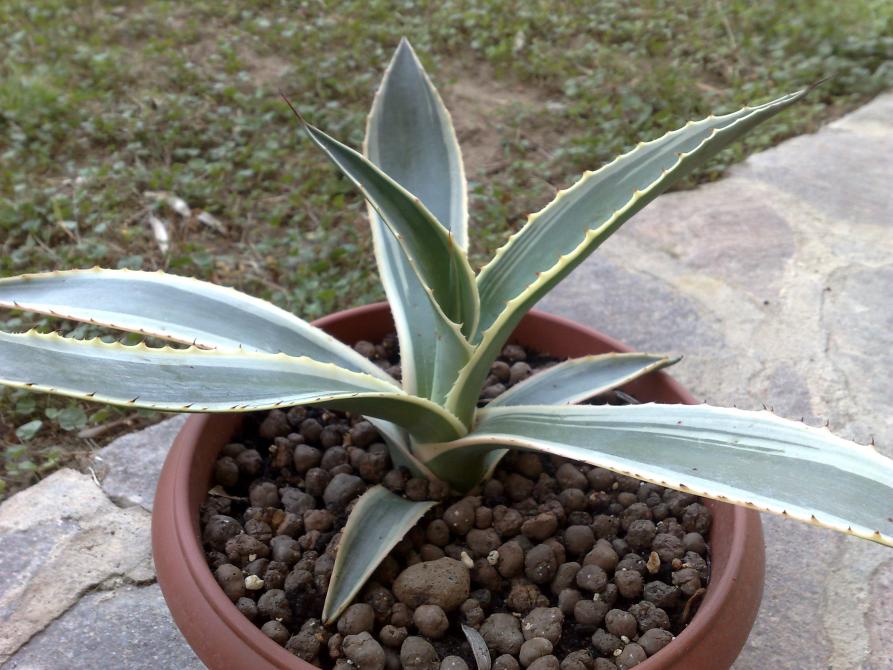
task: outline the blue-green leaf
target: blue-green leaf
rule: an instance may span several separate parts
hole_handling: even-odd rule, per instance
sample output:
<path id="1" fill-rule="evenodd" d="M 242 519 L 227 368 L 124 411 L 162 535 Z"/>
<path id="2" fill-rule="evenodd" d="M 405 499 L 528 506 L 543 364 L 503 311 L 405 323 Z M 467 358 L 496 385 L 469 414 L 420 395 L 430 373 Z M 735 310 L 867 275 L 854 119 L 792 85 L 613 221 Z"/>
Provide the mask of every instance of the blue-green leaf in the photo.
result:
<path id="1" fill-rule="evenodd" d="M 434 501 L 411 501 L 400 497 L 380 485 L 368 489 L 354 506 L 342 533 L 331 579 L 329 583 L 323 610 L 323 620 L 327 623 L 334 621 L 350 603 L 381 562 L 404 536 L 435 503 Z"/>
<path id="2" fill-rule="evenodd" d="M 417 453 L 445 481 L 452 481 L 483 460 L 488 451 L 506 448 L 534 450 L 599 466 L 653 483 L 811 523 L 893 546 L 893 461 L 869 446 L 858 445 L 833 435 L 830 431 L 779 418 L 767 411 L 756 412 L 699 405 L 587 405 L 502 407 L 480 410 L 475 430 L 464 438 L 443 445 L 426 445 Z"/>
<path id="3" fill-rule="evenodd" d="M 690 172 L 759 124 L 792 105 L 807 94 L 804 90 L 756 107 L 747 107 L 734 113 L 691 123 L 656 140 L 643 143 L 597 171 L 587 173 L 572 187 L 562 192 L 541 211 L 529 217 L 527 224 L 504 245 L 478 275 L 481 305 L 476 351 L 449 394 L 447 405 L 464 423 L 469 420 L 490 364 L 521 319 L 538 301 L 636 213 Z"/>
<path id="4" fill-rule="evenodd" d="M 0 384 L 117 405 L 178 412 L 242 412 L 305 404 L 322 405 L 368 415 L 397 423 L 419 440 L 452 439 L 465 433 L 464 427 L 440 406 L 427 400 L 407 394 L 387 381 L 302 357 L 220 350 L 154 348 L 105 343 L 98 340 L 83 341 L 32 332 L 18 335 L 0 332 Z"/>
<path id="5" fill-rule="evenodd" d="M 344 344 L 303 320 L 267 302 L 235 290 L 199 280 L 164 273 L 95 268 L 24 275 L 0 279 L 0 307 L 14 308 L 86 322 L 210 349 L 218 348 L 306 356 L 320 362 L 332 363 L 357 372 L 363 372 L 393 384 L 392 379 L 375 365 Z"/>
<path id="6" fill-rule="evenodd" d="M 630 353 L 612 353 L 576 358 L 568 360 L 536 373 L 524 381 L 514 386 L 490 402 L 488 407 L 515 405 L 556 405 L 577 403 L 622 386 L 644 375 L 676 363 L 680 359 L 654 354 Z"/>

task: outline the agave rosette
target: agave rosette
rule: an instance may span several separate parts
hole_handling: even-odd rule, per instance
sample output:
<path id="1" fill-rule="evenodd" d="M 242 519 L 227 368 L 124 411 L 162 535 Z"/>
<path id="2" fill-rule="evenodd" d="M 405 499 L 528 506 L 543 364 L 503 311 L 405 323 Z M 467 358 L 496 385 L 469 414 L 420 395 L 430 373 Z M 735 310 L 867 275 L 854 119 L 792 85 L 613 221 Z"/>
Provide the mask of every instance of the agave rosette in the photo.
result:
<path id="1" fill-rule="evenodd" d="M 385 437 L 394 462 L 421 476 L 443 480 L 461 494 L 483 480 L 508 449 L 523 449 L 571 458 L 670 487 L 816 524 L 893 546 L 893 462 L 873 449 L 771 414 L 699 405 L 595 405 L 575 404 L 674 363 L 677 359 L 655 354 L 613 354 L 572 359 L 532 376 L 482 409 L 477 407 L 479 392 L 492 363 L 526 312 L 639 210 L 695 168 L 757 125 L 801 100 L 806 90 L 726 115 L 706 117 L 637 147 L 596 171 L 586 173 L 517 231 L 476 276 L 468 261 L 467 189 L 460 150 L 447 110 L 408 42 L 400 42 L 370 112 L 362 154 L 300 119 L 308 135 L 366 197 L 379 273 L 391 307 L 401 348 L 402 385 L 350 348 L 299 318 L 264 301 L 202 281 L 161 273 L 95 269 L 24 275 L 0 280 L 0 306 L 47 314 L 190 345 L 187 349 L 134 347 L 34 333 L 0 333 L 0 383 L 113 404 L 180 412 L 238 412 L 306 404 L 323 405 L 367 416 Z M 338 617 L 382 559 L 434 503 L 409 501 L 377 485 L 357 501 L 343 533 L 323 613 L 328 622 Z"/>

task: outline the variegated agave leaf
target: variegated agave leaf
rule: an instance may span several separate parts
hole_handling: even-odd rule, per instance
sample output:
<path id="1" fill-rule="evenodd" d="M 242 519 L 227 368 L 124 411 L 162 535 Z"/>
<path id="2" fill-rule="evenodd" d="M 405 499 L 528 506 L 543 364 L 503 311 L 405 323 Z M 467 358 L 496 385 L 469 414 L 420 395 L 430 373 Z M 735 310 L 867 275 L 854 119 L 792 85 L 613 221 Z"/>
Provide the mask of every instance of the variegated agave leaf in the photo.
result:
<path id="1" fill-rule="evenodd" d="M 376 365 L 333 337 L 303 320 L 267 302 L 235 290 L 195 279 L 165 273 L 95 268 L 91 269 L 32 274 L 0 279 L 0 307 L 14 308 L 84 322 L 208 349 L 238 349 L 248 352 L 282 353 L 307 357 L 322 363 L 332 363 L 349 370 L 369 374 L 396 387 L 397 383 Z M 395 459 L 418 475 L 425 468 L 409 455 L 409 441 L 402 429 L 381 419 L 368 417 L 385 437 Z"/>
<path id="2" fill-rule="evenodd" d="M 893 546 L 893 520 L 889 514 L 893 493 L 893 461 L 872 449 L 834 436 L 829 431 L 786 420 L 765 411 L 756 412 L 707 406 L 645 404 L 621 406 L 532 406 L 504 407 L 480 410 L 477 427 L 467 436 L 445 445 L 424 445 L 418 449 L 419 457 L 446 481 L 462 480 L 465 472 L 492 450 L 510 448 L 534 450 L 596 465 L 661 485 L 803 521 Z"/>
<path id="3" fill-rule="evenodd" d="M 408 41 L 404 38 L 400 43 L 385 73 L 368 120 L 366 144 L 366 153 L 378 166 L 410 192 L 416 195 L 449 231 L 456 244 L 463 249 L 467 249 L 467 188 L 461 152 L 449 113 Z M 402 138 L 409 140 L 406 144 L 392 141 Z"/>
<path id="4" fill-rule="evenodd" d="M 393 464 L 396 468 L 405 467 L 414 477 L 425 478 L 432 480 L 438 479 L 427 466 L 417 459 L 412 452 L 412 439 L 404 428 L 392 422 L 367 416 L 366 418 L 378 431 L 386 445 Z"/>
<path id="5" fill-rule="evenodd" d="M 89 269 L 23 275 L 0 279 L 0 307 L 15 308 L 108 327 L 209 349 L 217 348 L 305 356 L 323 363 L 332 363 L 353 371 L 366 373 L 395 384 L 390 376 L 351 348 L 303 320 L 269 303 L 233 289 L 194 279 L 165 273 L 93 268 Z"/>
<path id="6" fill-rule="evenodd" d="M 455 418 L 435 403 L 407 394 L 384 380 L 302 357 L 220 350 L 154 348 L 103 343 L 99 340 L 83 341 L 32 332 L 17 335 L 0 332 L 0 384 L 125 406 L 180 412 L 228 412 L 251 411 L 304 404 L 320 404 L 396 422 L 418 440 L 453 439 L 464 434 L 466 430 Z"/>
<path id="7" fill-rule="evenodd" d="M 756 107 L 747 107 L 735 113 L 691 123 L 656 140 L 639 144 L 636 148 L 595 172 L 587 173 L 572 187 L 562 192 L 544 209 L 530 217 L 526 225 L 504 245 L 478 275 L 481 304 L 481 313 L 474 355 L 459 376 L 447 399 L 447 405 L 463 422 L 468 422 L 490 364 L 508 337 L 529 309 L 633 215 L 683 177 L 756 126 L 798 101 L 806 94 L 804 90 Z"/>
<path id="8" fill-rule="evenodd" d="M 447 228 L 454 243 L 462 250 L 467 246 L 467 224 L 466 185 L 460 151 L 449 115 L 435 89 L 407 41 L 403 40 L 388 67 L 374 100 L 367 124 L 364 151 L 369 160 L 422 202 L 438 221 Z M 440 401 L 444 399 L 469 353 L 464 341 L 432 306 L 423 286 L 382 219 L 370 204 L 369 214 L 379 274 L 392 309 L 401 349 L 404 388 L 409 392 Z"/>
<path id="9" fill-rule="evenodd" d="M 574 358 L 538 372 L 526 380 L 509 389 L 488 404 L 488 408 L 515 405 L 557 405 L 578 403 L 629 383 L 647 374 L 675 364 L 681 359 L 653 354 L 631 353 L 611 353 Z M 497 449 L 487 452 L 483 459 L 482 477 L 478 474 L 477 479 L 470 475 L 465 481 L 465 487 L 469 488 L 492 476 L 500 460 L 508 453 L 508 449 Z"/>
<path id="10" fill-rule="evenodd" d="M 366 491 L 353 507 L 341 536 L 331 579 L 327 590 L 322 617 L 327 624 L 337 618 L 350 603 L 379 564 L 404 536 L 436 502 L 432 501 L 415 502 L 405 499 L 393 493 L 383 486 L 375 486 Z"/>
<path id="11" fill-rule="evenodd" d="M 429 212 L 422 202 L 361 155 L 304 121 L 305 128 L 312 139 L 357 186 L 398 243 L 404 254 L 405 259 L 432 300 L 445 317 L 461 327 L 466 336 L 474 331 L 478 320 L 479 302 L 474 275 L 464 251 L 454 241 L 443 225 Z"/>
<path id="12" fill-rule="evenodd" d="M 515 405 L 557 405 L 578 403 L 629 383 L 646 374 L 672 365 L 682 359 L 654 354 L 630 353 L 612 353 L 580 357 L 568 360 L 536 373 L 527 379 L 504 392 L 489 403 L 488 407 Z"/>

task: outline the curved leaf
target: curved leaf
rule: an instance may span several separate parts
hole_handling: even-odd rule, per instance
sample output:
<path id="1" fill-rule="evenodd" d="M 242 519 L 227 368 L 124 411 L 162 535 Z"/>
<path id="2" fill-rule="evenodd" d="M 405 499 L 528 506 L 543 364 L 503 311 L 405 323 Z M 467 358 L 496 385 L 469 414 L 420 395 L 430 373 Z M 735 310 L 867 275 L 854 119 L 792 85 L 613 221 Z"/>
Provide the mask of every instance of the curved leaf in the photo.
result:
<path id="1" fill-rule="evenodd" d="M 241 412 L 305 404 L 319 404 L 393 421 L 421 440 L 450 439 L 464 434 L 464 429 L 454 417 L 432 402 L 406 394 L 389 383 L 366 374 L 353 372 L 328 363 L 320 363 L 305 357 L 217 350 L 155 348 L 104 343 L 98 340 L 83 341 L 32 332 L 18 335 L 0 332 L 0 384 L 120 405 L 176 412 Z"/>
<path id="2" fill-rule="evenodd" d="M 404 467 L 414 476 L 431 480 L 437 479 L 429 468 L 416 458 L 412 452 L 412 441 L 406 430 L 397 424 L 372 417 L 366 417 L 378 431 L 386 444 L 390 458 L 395 468 Z"/>
<path id="3" fill-rule="evenodd" d="M 785 516 L 893 546 L 893 461 L 868 446 L 862 446 L 834 436 L 829 431 L 783 419 L 764 411 L 756 412 L 699 405 L 665 405 L 646 404 L 619 406 L 521 406 L 480 410 L 478 427 L 466 437 L 444 445 L 425 445 L 419 454 L 440 477 L 450 481 L 481 460 L 487 451 L 503 448 L 529 449 L 589 463 L 672 488 Z"/>
<path id="4" fill-rule="evenodd" d="M 0 307 L 15 308 L 152 336 L 209 349 L 220 348 L 304 356 L 359 372 L 363 372 L 394 384 L 393 380 L 377 366 L 323 331 L 270 303 L 229 288 L 198 280 L 164 273 L 93 268 L 89 269 L 24 275 L 0 279 Z"/>
<path id="5" fill-rule="evenodd" d="M 328 625 L 340 616 L 381 562 L 404 536 L 435 503 L 434 501 L 411 501 L 400 497 L 379 484 L 369 489 L 362 495 L 353 508 L 342 533 L 322 613 L 323 621 Z"/>
<path id="6" fill-rule="evenodd" d="M 488 408 L 513 405 L 557 405 L 578 403 L 626 384 L 646 374 L 673 365 L 681 359 L 661 355 L 636 353 L 612 353 L 581 357 L 568 360 L 536 373 L 495 398 L 488 404 Z"/>
<path id="7" fill-rule="evenodd" d="M 406 261 L 416 274 L 422 286 L 430 288 L 430 294 L 444 314 L 453 323 L 460 324 L 464 334 L 470 335 L 476 328 L 479 306 L 475 277 L 464 251 L 454 241 L 447 231 L 424 206 L 418 197 L 408 191 L 360 154 L 301 119 L 310 137 L 360 190 L 403 249 Z"/>
<path id="8" fill-rule="evenodd" d="M 404 38 L 400 42 L 386 71 L 372 108 L 367 127 L 366 154 L 391 177 L 420 199 L 424 204 L 450 232 L 455 243 L 462 249 L 467 248 L 467 188 L 460 148 L 450 116 L 441 99 L 408 41 Z"/>
<path id="9" fill-rule="evenodd" d="M 449 394 L 447 405 L 463 422 L 468 422 L 489 367 L 507 338 L 530 308 L 638 211 L 698 166 L 758 125 L 801 99 L 808 91 L 804 90 L 756 107 L 747 107 L 735 113 L 691 123 L 656 140 L 643 143 L 597 171 L 588 173 L 539 212 L 529 217 L 527 224 L 504 245 L 478 275 L 481 308 L 476 351 Z"/>
<path id="10" fill-rule="evenodd" d="M 486 642 L 477 630 L 463 623 L 461 627 L 467 639 L 476 663 L 477 670 L 491 670 L 491 656 Z"/>
<path id="11" fill-rule="evenodd" d="M 367 123 L 364 153 L 370 160 L 404 188 L 418 197 L 443 224 L 449 226 L 452 238 L 459 247 L 466 247 L 466 213 L 464 176 L 461 172 L 461 160 L 445 110 L 407 42 L 403 41 L 396 51 L 375 97 Z M 466 364 L 470 355 L 465 338 L 432 304 L 426 290 L 378 213 L 369 204 L 369 215 L 379 273 L 391 307 L 400 343 L 403 372 L 403 386 L 409 392 L 441 402 L 454 383 L 457 371 Z M 442 145 L 435 140 L 439 136 L 445 138 Z"/>
<path id="12" fill-rule="evenodd" d="M 680 359 L 658 355 L 637 353 L 612 353 L 571 359 L 536 373 L 526 380 L 512 387 L 489 403 L 487 408 L 515 405 L 548 405 L 575 404 L 619 387 L 649 373 L 676 364 Z M 483 479 L 490 478 L 508 449 L 491 450 L 485 458 Z M 469 482 L 472 486 L 478 482 Z"/>

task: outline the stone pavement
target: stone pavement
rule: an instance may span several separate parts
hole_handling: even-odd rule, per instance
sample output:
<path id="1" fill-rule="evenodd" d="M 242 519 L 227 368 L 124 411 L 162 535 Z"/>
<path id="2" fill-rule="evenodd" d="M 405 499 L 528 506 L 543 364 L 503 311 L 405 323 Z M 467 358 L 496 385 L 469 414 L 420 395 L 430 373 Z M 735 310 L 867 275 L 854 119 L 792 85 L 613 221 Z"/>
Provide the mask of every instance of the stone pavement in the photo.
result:
<path id="1" fill-rule="evenodd" d="M 829 420 L 836 433 L 865 442 L 871 437 L 890 456 L 893 445 L 893 217 L 893 94 L 888 94 L 811 136 L 800 137 L 746 160 L 721 181 L 692 191 L 665 195 L 640 214 L 546 300 L 541 308 L 590 324 L 642 350 L 685 353 L 686 359 L 672 371 L 695 395 L 712 403 L 757 408 L 764 402 L 786 417 Z M 163 457 L 183 418 L 179 417 L 114 442 L 98 454 L 96 468 L 102 487 L 89 475 L 64 469 L 3 503 L 0 513 L 0 670 L 63 670 L 101 667 L 107 670 L 202 669 L 172 623 L 154 579 L 149 543 L 149 523 L 154 487 Z M 826 531 L 767 517 L 767 580 L 763 606 L 753 632 L 735 670 L 888 669 L 893 667 L 893 550 Z"/>
<path id="2" fill-rule="evenodd" d="M 97 453 L 94 473 L 104 477 L 101 489 L 92 475 L 63 469 L 0 505 L 0 659 L 1 670 L 78 670 L 97 667 L 109 670 L 198 670 L 204 667 L 183 640 L 172 620 L 156 583 L 150 544 L 150 516 L 156 483 L 165 454 L 186 417 L 181 415 L 142 431 L 122 437 Z"/>

